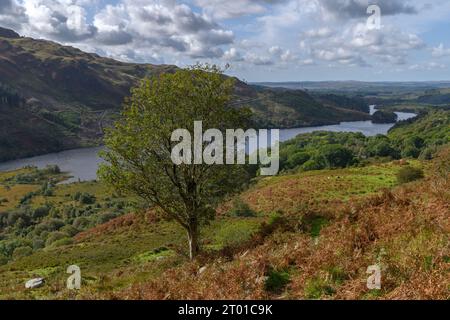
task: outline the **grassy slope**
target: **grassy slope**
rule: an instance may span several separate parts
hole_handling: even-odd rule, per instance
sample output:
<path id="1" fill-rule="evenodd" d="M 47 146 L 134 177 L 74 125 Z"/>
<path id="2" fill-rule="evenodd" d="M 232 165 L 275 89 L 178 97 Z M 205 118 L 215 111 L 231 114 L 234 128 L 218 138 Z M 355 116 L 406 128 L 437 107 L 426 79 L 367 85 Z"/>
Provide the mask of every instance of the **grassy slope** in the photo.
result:
<path id="1" fill-rule="evenodd" d="M 261 290 L 261 283 L 250 291 L 227 288 L 213 292 L 214 286 L 207 285 L 205 281 L 212 281 L 211 277 L 220 265 L 224 267 L 224 274 L 228 279 L 230 272 L 241 265 L 240 260 L 233 259 L 233 253 L 250 250 L 248 260 L 264 254 L 256 263 L 256 268 L 239 274 L 239 280 L 253 281 L 258 277 L 262 278 L 272 264 L 270 255 L 281 255 L 288 245 L 292 254 L 293 240 L 313 244 L 311 235 L 318 235 L 322 225 L 336 226 L 343 223 L 344 209 L 350 203 L 357 203 L 374 194 L 381 196 L 380 189 L 392 187 L 400 164 L 393 163 L 376 166 L 332 171 L 307 172 L 295 175 L 263 179 L 250 190 L 243 194 L 242 198 L 258 211 L 258 216 L 253 218 L 234 218 L 226 215 L 228 204 L 223 205 L 221 217 L 204 230 L 203 245 L 209 254 L 199 260 L 212 267 L 202 279 L 195 276 L 200 266 L 188 263 L 185 257 L 185 233 L 174 224 L 159 220 L 151 214 L 129 214 L 76 236 L 76 244 L 40 251 L 28 257 L 18 259 L 0 268 L 0 298 L 67 298 L 74 294 L 64 289 L 65 269 L 72 264 L 77 264 L 81 267 L 85 283 L 78 297 L 93 298 L 129 297 L 136 298 L 164 298 L 163 292 L 169 292 L 171 298 L 188 297 L 240 298 L 255 297 L 266 297 L 271 294 Z M 302 229 L 294 233 L 285 230 L 263 237 L 259 229 L 262 223 L 271 222 L 272 211 L 283 211 L 293 224 Z M 64 201 L 65 194 L 82 190 L 97 194 L 100 199 L 106 195 L 105 190 L 96 184 L 82 185 L 59 186 L 54 197 L 34 199 L 35 206 L 47 200 L 57 203 Z M 47 279 L 47 285 L 39 290 L 28 291 L 23 288 L 25 280 L 41 275 Z M 187 287 L 180 289 L 173 287 L 180 276 L 180 286 L 189 281 L 199 282 L 199 290 L 187 292 Z M 292 277 L 300 276 L 305 260 L 298 260 L 299 265 L 292 268 Z M 232 261 L 223 264 L 215 260 L 221 256 Z M 153 279 L 158 282 L 161 289 L 154 288 L 155 284 L 144 284 Z M 142 296 L 137 294 L 136 288 L 145 287 Z M 342 262 L 348 260 L 347 253 L 342 253 Z M 305 248 L 312 254 L 314 248 L 309 245 Z M 8 197 L 6 193 L 0 191 L 0 197 Z M 252 235 L 259 235 L 249 242 Z M 229 285 L 235 285 L 230 279 Z M 269 196 L 273 201 L 266 201 Z"/>
<path id="2" fill-rule="evenodd" d="M 144 299 L 170 298 L 175 299 L 251 299 L 272 298 L 295 299 L 450 299 L 449 265 L 450 261 L 449 239 L 450 225 L 450 209 L 449 176 L 450 150 L 447 149 L 428 171 L 426 180 L 411 183 L 358 201 L 353 200 L 341 205 L 334 204 L 324 208 L 305 212 L 297 227 L 292 227 L 298 215 L 294 214 L 263 241 L 237 250 L 232 259 L 226 262 L 211 260 L 206 263 L 207 269 L 199 276 L 198 271 L 204 263 L 191 263 L 167 271 L 157 279 L 137 285 L 118 294 L 121 298 Z M 366 288 L 367 268 L 375 263 L 382 267 L 382 291 L 371 291 Z M 311 216 L 316 218 L 320 214 L 327 219 L 318 228 Z M 287 212 L 293 206 L 280 204 Z M 263 197 L 257 192 L 256 197 Z"/>

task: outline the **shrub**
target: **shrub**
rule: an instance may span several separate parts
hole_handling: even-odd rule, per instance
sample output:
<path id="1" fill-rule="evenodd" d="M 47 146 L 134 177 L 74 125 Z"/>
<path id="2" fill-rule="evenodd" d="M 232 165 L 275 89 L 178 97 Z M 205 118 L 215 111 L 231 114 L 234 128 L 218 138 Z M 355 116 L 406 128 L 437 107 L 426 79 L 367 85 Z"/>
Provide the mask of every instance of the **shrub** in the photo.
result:
<path id="1" fill-rule="evenodd" d="M 46 247 L 50 246 L 53 242 L 69 237 L 68 236 L 67 234 L 62 232 L 57 231 L 49 234 L 46 241 Z"/>
<path id="2" fill-rule="evenodd" d="M 265 290 L 269 292 L 275 293 L 279 293 L 289 284 L 290 280 L 290 276 L 288 272 L 284 271 L 279 271 L 271 269 L 267 274 L 267 278 L 265 282 Z"/>
<path id="3" fill-rule="evenodd" d="M 60 231 L 67 234 L 71 237 L 72 237 L 79 233 L 79 230 L 73 226 L 71 225 L 66 225 L 60 229 Z"/>
<path id="4" fill-rule="evenodd" d="M 7 264 L 9 260 L 8 257 L 0 253 L 0 266 Z"/>
<path id="5" fill-rule="evenodd" d="M 42 230 L 46 230 L 50 232 L 59 230 L 60 229 L 65 225 L 64 221 L 63 221 L 60 219 L 53 218 L 43 222 L 38 226 L 42 226 Z"/>
<path id="6" fill-rule="evenodd" d="M 34 250 L 38 250 L 44 248 L 45 246 L 45 241 L 41 239 L 36 239 L 34 240 L 33 241 L 33 248 Z"/>
<path id="7" fill-rule="evenodd" d="M 88 193 L 84 193 L 80 195 L 79 201 L 80 203 L 86 205 L 95 204 L 96 200 L 96 198 L 95 196 Z"/>
<path id="8" fill-rule="evenodd" d="M 424 149 L 419 156 L 419 159 L 422 160 L 432 160 L 435 154 L 438 152 L 438 148 L 436 146 L 432 146 Z"/>
<path id="9" fill-rule="evenodd" d="M 404 158 L 418 158 L 421 152 L 422 151 L 413 145 L 409 145 L 402 150 L 401 155 Z"/>
<path id="10" fill-rule="evenodd" d="M 407 183 L 422 179 L 424 178 L 424 174 L 423 170 L 419 168 L 415 168 L 410 166 L 406 166 L 399 171 L 397 175 L 397 181 L 400 185 L 401 184 Z"/>
<path id="11" fill-rule="evenodd" d="M 321 163 L 319 159 L 311 159 L 309 160 L 303 164 L 302 169 L 305 171 L 309 171 L 325 169 L 323 168 L 325 167 L 323 163 Z"/>
<path id="12" fill-rule="evenodd" d="M 75 201 L 79 201 L 81 197 L 82 193 L 78 191 L 78 192 L 75 193 L 73 197 L 73 198 Z"/>
<path id="13" fill-rule="evenodd" d="M 54 165 L 48 165 L 44 170 L 45 173 L 52 174 L 60 174 L 61 172 L 60 168 L 58 167 L 60 166 Z"/>
<path id="14" fill-rule="evenodd" d="M 116 218 L 117 216 L 116 214 L 111 212 L 107 212 L 107 213 L 100 214 L 97 218 L 97 222 L 98 224 L 102 224 L 106 223 L 111 220 Z"/>
<path id="15" fill-rule="evenodd" d="M 28 226 L 30 222 L 30 218 L 27 213 L 26 209 L 18 209 L 15 211 L 9 212 L 7 219 L 7 222 L 8 226 L 12 226 L 17 224 L 18 221 L 20 221 L 20 224 L 24 227 Z"/>
<path id="16" fill-rule="evenodd" d="M 54 248 L 64 246 L 73 244 L 73 239 L 67 237 L 62 239 L 54 241 L 55 242 L 51 243 L 50 247 Z"/>
<path id="17" fill-rule="evenodd" d="M 46 206 L 42 206 L 35 209 L 32 214 L 33 219 L 39 219 L 44 217 L 48 215 L 50 211 L 50 207 Z"/>
<path id="18" fill-rule="evenodd" d="M 12 254 L 13 259 L 16 259 L 28 256 L 32 254 L 33 253 L 33 249 L 31 247 L 27 246 L 21 246 L 23 247 L 19 247 L 14 250 L 13 255 Z"/>
<path id="19" fill-rule="evenodd" d="M 79 230 L 83 230 L 89 227 L 90 225 L 90 220 L 85 217 L 79 217 L 75 219 L 72 225 Z"/>
<path id="20" fill-rule="evenodd" d="M 10 240 L 6 240 L 0 241 L 0 254 L 2 254 L 9 257 L 12 256 L 13 253 L 16 248 L 26 246 L 31 246 L 31 244 L 29 241 L 22 239 L 14 239 Z"/>
<path id="21" fill-rule="evenodd" d="M 231 215 L 238 217 L 254 217 L 256 216 L 256 212 L 252 210 L 248 204 L 244 202 L 241 198 L 235 198 L 233 202 L 233 207 L 230 212 Z"/>

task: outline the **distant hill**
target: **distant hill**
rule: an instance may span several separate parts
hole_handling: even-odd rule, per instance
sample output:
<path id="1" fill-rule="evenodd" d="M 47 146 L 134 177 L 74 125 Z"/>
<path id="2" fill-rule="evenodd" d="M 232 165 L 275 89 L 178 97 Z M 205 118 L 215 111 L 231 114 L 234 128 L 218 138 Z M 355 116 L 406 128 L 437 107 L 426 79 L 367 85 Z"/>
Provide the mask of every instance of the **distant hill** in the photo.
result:
<path id="1" fill-rule="evenodd" d="M 177 66 L 127 63 L 84 52 L 76 48 L 64 46 L 54 42 L 23 37 L 11 30 L 0 28 L 0 88 L 4 88 L 0 92 L 0 161 L 67 149 L 100 144 L 104 127 L 109 125 L 120 110 L 125 97 L 129 96 L 130 88 L 136 85 L 143 78 L 162 73 L 175 71 Z M 233 105 L 238 106 L 246 105 L 252 108 L 255 113 L 256 126 L 277 127 L 282 128 L 289 127 L 334 124 L 342 121 L 363 120 L 370 116 L 350 108 L 343 108 L 328 104 L 326 106 L 304 91 L 299 90 L 291 91 L 270 89 L 246 84 L 238 80 L 236 87 L 236 98 Z M 11 91 L 16 97 L 11 100 Z"/>
<path id="2" fill-rule="evenodd" d="M 269 87 L 279 87 L 291 89 L 296 89 L 316 91 L 339 92 L 362 92 L 367 93 L 371 91 L 375 93 L 397 91 L 401 92 L 406 91 L 429 90 L 443 88 L 450 88 L 450 81 L 435 81 L 413 82 L 389 82 L 385 81 L 375 82 L 353 81 L 301 81 L 299 82 L 259 82 L 253 84 Z"/>

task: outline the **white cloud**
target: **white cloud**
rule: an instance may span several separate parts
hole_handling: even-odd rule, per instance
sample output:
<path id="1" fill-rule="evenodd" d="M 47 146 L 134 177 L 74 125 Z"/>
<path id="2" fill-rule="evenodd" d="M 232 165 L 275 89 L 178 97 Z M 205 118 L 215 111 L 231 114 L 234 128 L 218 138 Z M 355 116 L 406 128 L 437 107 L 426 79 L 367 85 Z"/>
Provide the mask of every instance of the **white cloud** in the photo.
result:
<path id="1" fill-rule="evenodd" d="M 432 48 L 432 56 L 438 58 L 449 56 L 450 56 L 450 48 L 445 48 L 444 44 L 442 43 L 440 43 L 440 44 L 438 47 Z"/>
<path id="2" fill-rule="evenodd" d="M 228 1 L 220 0 L 195 0 L 194 3 L 202 8 L 209 15 L 215 18 L 220 19 L 227 19 L 234 18 L 251 15 L 257 15 L 265 13 L 269 11 L 267 7 L 271 5 L 287 2 L 286 0 L 226 0 Z"/>
<path id="3" fill-rule="evenodd" d="M 372 71 L 407 69 L 409 64 L 413 68 L 424 68 L 426 60 L 415 53 L 427 47 L 421 35 L 431 36 L 428 28 L 435 17 L 449 17 L 450 7 L 447 0 L 435 0 L 430 5 L 428 0 L 199 0 L 117 0 L 113 2 L 101 0 L 0 0 L 0 25 L 13 28 L 24 35 L 54 40 L 121 60 L 142 62 L 187 64 L 200 60 L 219 63 L 230 62 L 242 69 L 255 70 L 259 68 L 272 71 L 283 68 L 309 66 L 327 67 L 332 66 L 373 67 Z M 381 6 L 383 28 L 379 30 L 369 30 L 366 25 L 368 3 Z M 441 44 L 429 51 L 435 59 L 450 56 L 450 49 Z M 416 21 L 420 21 L 420 27 L 416 27 Z"/>

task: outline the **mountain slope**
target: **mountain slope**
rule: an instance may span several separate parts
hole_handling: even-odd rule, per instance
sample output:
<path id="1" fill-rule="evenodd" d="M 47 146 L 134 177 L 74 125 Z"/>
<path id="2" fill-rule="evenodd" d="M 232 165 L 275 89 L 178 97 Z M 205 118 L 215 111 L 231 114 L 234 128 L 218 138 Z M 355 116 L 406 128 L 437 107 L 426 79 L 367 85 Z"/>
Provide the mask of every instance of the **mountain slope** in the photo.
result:
<path id="1" fill-rule="evenodd" d="M 113 60 L 48 41 L 22 37 L 13 31 L 0 28 L 0 87 L 6 87 L 16 92 L 19 98 L 12 103 L 7 103 L 8 108 L 1 107 L 0 121 L 3 125 L 0 138 L 0 161 L 48 152 L 82 146 L 100 144 L 104 127 L 109 125 L 120 110 L 125 97 L 129 96 L 130 88 L 138 84 L 140 79 L 156 74 L 175 71 L 177 66 L 126 63 Z M 248 105 L 254 110 L 257 126 L 276 127 L 288 127 L 333 124 L 342 121 L 360 120 L 367 119 L 368 115 L 361 112 L 323 105 L 304 91 L 275 90 L 253 86 L 237 81 L 235 106 Z"/>

